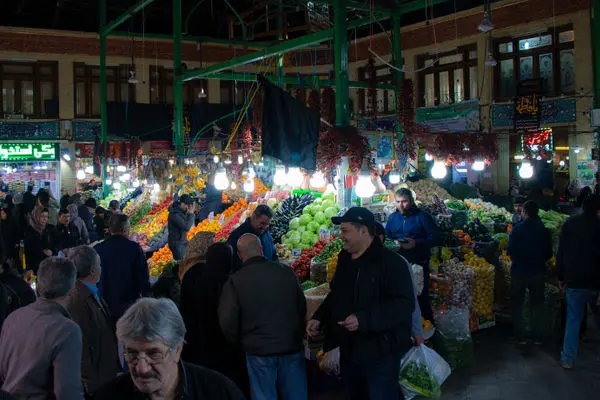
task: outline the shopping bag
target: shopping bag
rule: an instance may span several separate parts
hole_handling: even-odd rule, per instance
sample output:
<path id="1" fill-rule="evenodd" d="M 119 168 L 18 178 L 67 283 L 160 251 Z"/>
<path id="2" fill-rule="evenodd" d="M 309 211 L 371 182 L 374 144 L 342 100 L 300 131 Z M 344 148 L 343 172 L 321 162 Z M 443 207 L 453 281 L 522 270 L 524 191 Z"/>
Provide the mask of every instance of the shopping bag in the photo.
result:
<path id="1" fill-rule="evenodd" d="M 320 354 L 318 358 L 319 360 L 319 368 L 324 372 L 329 375 L 337 377 L 340 373 L 340 351 L 339 347 L 338 347 L 328 352 Z"/>
<path id="2" fill-rule="evenodd" d="M 429 398 L 437 398 L 441 396 L 441 386 L 451 373 L 450 365 L 433 350 L 423 345 L 411 349 L 402 360 L 400 369 L 399 380 L 405 399 L 409 400 L 419 396 Z"/>

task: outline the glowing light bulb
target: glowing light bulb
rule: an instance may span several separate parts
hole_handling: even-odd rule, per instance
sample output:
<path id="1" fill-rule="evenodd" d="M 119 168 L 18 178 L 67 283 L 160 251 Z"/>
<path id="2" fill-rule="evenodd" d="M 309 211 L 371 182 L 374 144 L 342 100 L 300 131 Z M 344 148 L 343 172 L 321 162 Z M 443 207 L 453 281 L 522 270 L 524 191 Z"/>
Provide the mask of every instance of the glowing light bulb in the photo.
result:
<path id="1" fill-rule="evenodd" d="M 447 175 L 447 170 L 446 166 L 443 162 L 439 161 L 435 161 L 431 169 L 431 176 L 435 179 L 444 179 Z"/>
<path id="2" fill-rule="evenodd" d="M 323 174 L 319 171 L 316 171 L 312 176 L 310 180 L 310 186 L 314 187 L 315 188 L 321 188 L 325 186 L 326 184 L 325 178 Z"/>
<path id="3" fill-rule="evenodd" d="M 160 192 L 160 188 L 161 189 L 159 184 L 157 183 L 156 182 L 153 186 L 153 191 L 156 192 Z"/>
<path id="4" fill-rule="evenodd" d="M 86 175 L 84 170 L 83 169 L 79 169 L 76 174 L 76 178 L 80 180 L 85 179 Z"/>
<path id="5" fill-rule="evenodd" d="M 400 175 L 401 174 L 397 171 L 393 171 L 388 175 L 388 179 L 390 183 L 390 184 L 394 184 L 394 185 L 399 183 L 401 178 Z"/>
<path id="6" fill-rule="evenodd" d="M 356 195 L 361 198 L 368 198 L 374 195 L 376 189 L 371 180 L 371 175 L 369 171 L 361 171 L 358 178 L 355 189 Z"/>
<path id="7" fill-rule="evenodd" d="M 471 167 L 473 171 L 475 171 L 479 172 L 484 170 L 485 168 L 485 164 L 483 161 L 479 160 L 478 160 L 474 162 L 473 163 Z"/>
<path id="8" fill-rule="evenodd" d="M 94 170 L 93 166 L 87 166 L 85 169 L 85 173 L 89 174 L 93 174 Z"/>
<path id="9" fill-rule="evenodd" d="M 527 161 L 523 161 L 523 162 L 519 170 L 519 176 L 523 179 L 529 179 L 533 177 L 534 171 L 533 166 Z"/>
<path id="10" fill-rule="evenodd" d="M 429 162 L 432 161 L 433 161 L 433 156 L 428 153 L 425 153 L 425 160 Z"/>
<path id="11" fill-rule="evenodd" d="M 219 167 L 216 172 L 215 174 L 214 181 L 214 185 L 217 190 L 226 190 L 229 186 L 229 180 L 228 180 L 225 168 L 221 167 Z"/>
<path id="12" fill-rule="evenodd" d="M 244 182 L 243 187 L 244 191 L 247 193 L 251 193 L 253 192 L 255 187 L 254 182 L 254 180 L 250 178 L 249 178 Z"/>
<path id="13" fill-rule="evenodd" d="M 219 158 L 218 155 L 214 155 L 213 160 L 213 161 L 215 164 L 219 162 Z"/>
<path id="14" fill-rule="evenodd" d="M 237 189 L 237 185 L 236 185 L 235 181 L 232 181 L 230 186 L 231 190 L 235 190 Z"/>
<path id="15" fill-rule="evenodd" d="M 126 172 L 126 170 L 127 170 L 125 166 L 119 165 L 118 167 L 117 165 L 117 169 L 116 167 L 117 172 Z"/>
<path id="16" fill-rule="evenodd" d="M 287 178 L 287 183 L 293 187 L 299 187 L 302 185 L 303 181 L 303 175 L 299 168 L 297 167 L 290 167 L 288 171 Z"/>
<path id="17" fill-rule="evenodd" d="M 138 179 L 137 179 L 135 180 L 134 180 L 132 185 L 133 185 L 134 188 L 138 188 L 140 185 L 140 183 Z"/>
<path id="18" fill-rule="evenodd" d="M 117 182 L 114 182 L 112 186 L 114 187 L 112 188 L 119 190 L 121 186 L 121 184 L 120 183 L 116 181 Z"/>
<path id="19" fill-rule="evenodd" d="M 276 167 L 276 171 L 273 178 L 274 182 L 274 184 L 278 186 L 282 186 L 285 185 L 286 181 L 286 175 L 285 168 L 283 165 L 279 165 Z"/>
<path id="20" fill-rule="evenodd" d="M 112 179 L 108 178 L 106 181 L 106 184 L 110 186 L 111 184 L 112 186 Z"/>
<path id="21" fill-rule="evenodd" d="M 240 154 L 237 159 L 238 164 L 241 164 L 239 165 L 243 164 L 243 156 Z"/>

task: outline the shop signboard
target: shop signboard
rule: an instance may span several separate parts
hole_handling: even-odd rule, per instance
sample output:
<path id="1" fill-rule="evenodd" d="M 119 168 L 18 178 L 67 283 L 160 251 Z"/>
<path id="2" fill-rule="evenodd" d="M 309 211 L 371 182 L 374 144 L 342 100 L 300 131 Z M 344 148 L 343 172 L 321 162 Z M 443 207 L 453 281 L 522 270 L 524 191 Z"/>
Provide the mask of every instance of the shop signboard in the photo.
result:
<path id="1" fill-rule="evenodd" d="M 577 161 L 577 179 L 581 187 L 587 186 L 594 187 L 595 183 L 595 173 L 597 170 L 597 161 Z"/>
<path id="2" fill-rule="evenodd" d="M 152 141 L 150 147 L 151 145 L 151 151 L 154 152 L 162 152 L 167 151 L 171 149 L 171 141 Z"/>
<path id="3" fill-rule="evenodd" d="M 479 100 L 473 100 L 447 105 L 432 107 L 427 107 L 417 108 L 416 113 L 416 122 L 426 127 L 435 132 L 456 132 L 479 131 L 480 125 L 480 105 Z"/>
<path id="4" fill-rule="evenodd" d="M 8 162 L 15 161 L 23 162 L 50 161 L 56 161 L 58 158 L 58 145 L 55 143 L 0 143 L 0 161 Z"/>

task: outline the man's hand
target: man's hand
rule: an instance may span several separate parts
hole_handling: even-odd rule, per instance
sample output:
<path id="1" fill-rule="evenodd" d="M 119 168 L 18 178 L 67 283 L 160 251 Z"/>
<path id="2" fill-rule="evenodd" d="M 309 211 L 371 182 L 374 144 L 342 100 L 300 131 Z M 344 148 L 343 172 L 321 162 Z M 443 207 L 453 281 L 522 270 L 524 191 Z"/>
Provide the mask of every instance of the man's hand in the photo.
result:
<path id="1" fill-rule="evenodd" d="M 415 346 L 419 346 L 425 343 L 425 340 L 423 336 L 414 336 L 413 338 Z"/>
<path id="2" fill-rule="evenodd" d="M 51 257 L 53 253 L 52 252 L 52 251 L 48 249 L 44 249 L 43 252 L 46 256 Z"/>
<path id="3" fill-rule="evenodd" d="M 416 247 L 416 242 L 414 239 L 410 238 L 405 238 L 406 242 L 401 245 L 401 248 L 406 249 L 412 249 Z"/>
<path id="4" fill-rule="evenodd" d="M 312 319 L 308 323 L 306 330 L 308 336 L 313 337 L 317 336 L 319 334 L 320 330 L 320 321 Z"/>
<path id="5" fill-rule="evenodd" d="M 352 314 L 343 321 L 337 323 L 348 330 L 348 331 L 352 332 L 357 331 L 359 327 L 359 323 L 357 318 L 355 314 Z"/>

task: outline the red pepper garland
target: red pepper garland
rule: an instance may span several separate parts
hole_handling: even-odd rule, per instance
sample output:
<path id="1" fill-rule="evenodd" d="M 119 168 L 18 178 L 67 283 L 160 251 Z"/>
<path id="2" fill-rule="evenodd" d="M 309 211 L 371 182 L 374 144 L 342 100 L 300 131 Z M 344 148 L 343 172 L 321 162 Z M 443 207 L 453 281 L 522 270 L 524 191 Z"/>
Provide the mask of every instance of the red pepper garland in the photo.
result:
<path id="1" fill-rule="evenodd" d="M 397 150 L 400 159 L 407 157 L 412 159 L 416 159 L 416 150 L 417 146 L 416 141 L 416 136 L 418 128 L 416 122 L 414 102 L 414 87 L 411 79 L 404 79 L 399 83 L 398 106 L 398 122 L 402 130 L 403 137 L 398 141 Z"/>
<path id="2" fill-rule="evenodd" d="M 366 68 L 366 73 L 368 77 L 367 104 L 367 116 L 371 121 L 375 121 L 377 118 L 378 105 L 377 102 L 377 77 L 375 65 L 375 62 L 372 56 L 370 56 Z"/>
<path id="3" fill-rule="evenodd" d="M 320 115 L 320 94 L 318 90 L 314 89 L 310 91 L 310 94 L 308 100 L 308 108 L 315 112 L 315 113 Z"/>

